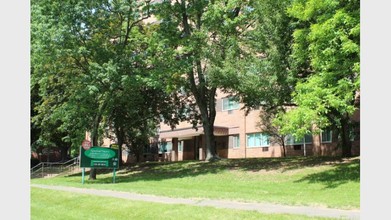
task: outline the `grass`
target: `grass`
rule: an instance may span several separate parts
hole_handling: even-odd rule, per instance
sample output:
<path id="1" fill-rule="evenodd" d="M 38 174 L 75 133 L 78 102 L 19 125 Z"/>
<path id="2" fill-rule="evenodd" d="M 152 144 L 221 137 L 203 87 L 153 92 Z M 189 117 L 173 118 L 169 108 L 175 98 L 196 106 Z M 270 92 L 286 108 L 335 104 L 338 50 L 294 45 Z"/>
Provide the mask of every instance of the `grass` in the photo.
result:
<path id="1" fill-rule="evenodd" d="M 112 172 L 108 170 L 100 170 L 95 181 L 86 180 L 84 185 L 81 184 L 81 174 L 45 179 L 32 179 L 31 183 L 54 185 L 60 185 L 87 188 L 103 189 L 159 195 L 173 197 L 224 199 L 242 201 L 266 202 L 290 205 L 306 205 L 345 209 L 360 209 L 360 158 L 310 157 L 292 157 L 287 158 L 227 159 L 211 163 L 199 161 L 186 161 L 171 163 L 160 163 L 156 162 L 130 166 L 122 169 L 116 174 L 116 183 L 112 185 Z"/>
<path id="2" fill-rule="evenodd" d="M 168 205 L 156 203 L 144 202 L 136 202 L 128 200 L 105 197 L 99 197 L 98 200 L 96 196 L 75 194 L 67 192 L 61 192 L 53 190 L 45 190 L 32 187 L 31 190 L 31 219 L 60 220 L 84 219 L 87 220 L 101 220 L 142 219 L 228 219 L 252 219 L 295 220 L 318 219 L 327 219 L 329 218 L 309 217 L 301 215 L 275 214 L 264 214 L 254 211 L 242 211 L 223 209 L 225 210 L 209 207 L 202 207 L 183 205 Z"/>

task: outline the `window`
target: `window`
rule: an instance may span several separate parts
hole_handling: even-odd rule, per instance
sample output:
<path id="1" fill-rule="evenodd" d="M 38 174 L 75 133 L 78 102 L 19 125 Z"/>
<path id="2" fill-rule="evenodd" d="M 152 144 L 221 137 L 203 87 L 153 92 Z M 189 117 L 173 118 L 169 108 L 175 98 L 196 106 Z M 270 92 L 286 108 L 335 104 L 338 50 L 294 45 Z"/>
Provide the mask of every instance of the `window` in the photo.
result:
<path id="1" fill-rule="evenodd" d="M 255 133 L 253 134 L 248 134 L 247 137 L 247 147 L 254 147 L 269 146 L 269 136 L 267 134 L 259 133 Z"/>
<path id="2" fill-rule="evenodd" d="M 167 142 L 166 149 L 167 151 L 165 152 L 171 152 L 172 148 L 172 142 Z"/>
<path id="3" fill-rule="evenodd" d="M 178 141 L 178 151 L 181 152 L 183 151 L 183 141 Z"/>
<path id="4" fill-rule="evenodd" d="M 354 122 L 352 125 L 352 127 L 349 132 L 350 141 L 355 141 L 360 140 L 360 123 L 358 122 Z"/>
<path id="5" fill-rule="evenodd" d="M 239 135 L 230 135 L 228 138 L 228 148 L 232 148 L 236 149 L 240 148 L 240 142 Z"/>
<path id="6" fill-rule="evenodd" d="M 240 142 L 239 135 L 234 135 L 232 140 L 233 140 L 232 147 L 235 148 L 239 148 L 240 146 Z"/>
<path id="7" fill-rule="evenodd" d="M 305 143 L 307 144 L 311 144 L 313 140 L 313 138 L 312 134 L 306 134 L 305 137 Z"/>
<path id="8" fill-rule="evenodd" d="M 267 152 L 269 148 L 270 147 L 262 147 L 262 151 L 265 152 Z"/>
<path id="9" fill-rule="evenodd" d="M 324 130 L 326 131 L 321 132 L 321 142 L 324 143 L 331 143 L 332 141 L 332 131 L 328 129 Z"/>
<path id="10" fill-rule="evenodd" d="M 160 142 L 159 152 L 171 152 L 172 148 L 172 142 L 162 142 L 161 144 Z"/>
<path id="11" fill-rule="evenodd" d="M 236 101 L 232 99 L 234 98 L 230 97 L 228 98 L 223 98 L 222 101 L 222 109 L 223 111 L 234 110 L 239 108 L 239 103 Z"/>
<path id="12" fill-rule="evenodd" d="M 306 134 L 305 137 L 299 140 L 297 140 L 291 135 L 287 135 L 286 140 L 286 144 L 289 145 L 297 145 L 304 144 L 304 139 L 306 144 L 311 144 L 312 142 L 312 135 L 310 134 Z"/>

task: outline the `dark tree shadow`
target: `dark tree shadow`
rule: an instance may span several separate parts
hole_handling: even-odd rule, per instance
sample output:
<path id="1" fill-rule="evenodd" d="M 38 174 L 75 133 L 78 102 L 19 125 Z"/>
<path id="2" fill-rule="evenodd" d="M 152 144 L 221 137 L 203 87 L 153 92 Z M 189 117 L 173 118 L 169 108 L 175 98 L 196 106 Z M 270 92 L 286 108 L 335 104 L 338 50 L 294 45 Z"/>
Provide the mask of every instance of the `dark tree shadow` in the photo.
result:
<path id="1" fill-rule="evenodd" d="M 92 181 L 88 180 L 90 173 L 89 167 L 85 172 L 85 180 L 87 180 L 83 183 L 88 184 L 92 184 L 96 183 L 103 184 L 112 184 L 113 182 L 113 178 L 111 177 L 107 177 L 99 178 L 98 176 L 97 179 Z M 105 175 L 105 176 L 113 173 L 113 169 L 100 168 L 95 170 L 97 171 L 96 172 L 97 176 L 100 175 Z M 79 173 L 75 173 L 64 176 L 65 177 L 80 177 L 82 176 L 81 172 L 77 172 Z M 116 178 L 116 182 L 118 182 L 117 180 L 117 176 Z M 118 170 L 115 172 L 118 173 Z"/>
<path id="2" fill-rule="evenodd" d="M 297 182 L 320 183 L 321 183 L 327 186 L 324 188 L 335 188 L 341 185 L 351 181 L 356 182 L 360 181 L 360 160 L 354 160 L 349 163 L 345 163 L 337 164 L 333 165 L 333 169 L 312 174 L 310 174 L 296 181 Z"/>
<path id="3" fill-rule="evenodd" d="M 196 176 L 208 174 L 215 174 L 227 171 L 232 171 L 236 170 L 249 172 L 272 171 L 284 172 L 293 170 L 330 164 L 337 167 L 336 171 L 331 171 L 310 175 L 299 181 L 309 181 L 315 182 L 319 181 L 326 182 L 339 181 L 334 184 L 342 184 L 342 179 L 336 178 L 343 173 L 348 173 L 349 169 L 359 172 L 359 158 L 353 163 L 353 169 L 347 164 L 343 164 L 348 158 L 334 157 L 289 157 L 285 158 L 259 158 L 237 159 L 223 159 L 215 162 L 193 161 L 165 162 L 153 162 L 134 164 L 121 167 L 117 172 L 116 182 L 156 181 L 160 181 L 173 178 L 180 178 Z M 105 177 L 99 177 L 95 180 L 87 183 L 112 183 L 112 177 L 107 174 L 114 172 L 112 169 L 98 169 L 96 174 L 106 174 Z M 352 174 L 343 178 L 347 180 L 356 179 L 358 174 Z M 69 177 L 80 176 L 81 173 L 69 175 Z M 86 179 L 88 179 L 89 172 L 85 172 Z M 352 161 L 348 161 L 350 164 Z M 327 177 L 322 176 L 327 175 Z"/>

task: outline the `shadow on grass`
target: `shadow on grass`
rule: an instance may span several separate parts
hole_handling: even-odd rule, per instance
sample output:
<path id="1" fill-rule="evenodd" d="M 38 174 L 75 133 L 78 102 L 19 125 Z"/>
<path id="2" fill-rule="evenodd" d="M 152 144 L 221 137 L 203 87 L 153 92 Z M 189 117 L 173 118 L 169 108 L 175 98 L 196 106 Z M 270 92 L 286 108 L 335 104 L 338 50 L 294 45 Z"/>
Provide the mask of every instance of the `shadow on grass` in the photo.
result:
<path id="1" fill-rule="evenodd" d="M 97 179 L 95 180 L 89 180 L 90 171 L 88 167 L 85 172 L 85 184 L 92 184 L 96 183 L 103 184 L 109 184 L 113 183 L 113 179 L 112 175 L 109 177 L 110 174 L 113 174 L 113 169 L 102 168 L 96 169 Z M 79 173 L 68 174 L 70 175 L 65 175 L 64 178 L 75 177 L 80 177 L 81 179 L 82 175 L 81 172 L 77 172 Z M 101 178 L 97 175 L 105 175 L 105 177 Z M 116 177 L 116 182 L 118 182 L 118 177 Z M 118 170 L 116 170 L 117 175 L 118 174 Z"/>
<path id="2" fill-rule="evenodd" d="M 259 158 L 237 159 L 223 159 L 215 162 L 193 161 L 167 162 L 152 162 L 136 164 L 122 167 L 117 173 L 116 182 L 156 181 L 160 181 L 173 178 L 179 178 L 199 176 L 199 175 L 214 174 L 233 170 L 247 172 L 272 171 L 286 172 L 287 171 L 330 164 L 332 166 L 336 166 L 336 171 L 329 171 L 322 173 L 309 175 L 299 181 L 319 182 L 320 181 L 336 185 L 344 183 L 341 181 L 359 180 L 359 174 L 352 173 L 347 170 L 352 169 L 359 172 L 359 159 L 351 160 L 339 157 L 289 157 L 285 158 Z M 92 183 L 112 183 L 112 176 L 108 175 L 114 171 L 111 169 L 97 169 L 97 175 L 106 174 L 104 177 L 90 182 Z M 351 173 L 342 178 L 338 178 L 342 173 Z M 80 173 L 67 176 L 69 177 L 80 176 Z M 86 179 L 88 179 L 89 172 L 86 172 Z M 337 183 L 332 182 L 337 180 Z M 353 167 L 350 166 L 351 162 Z"/>
<path id="3" fill-rule="evenodd" d="M 360 160 L 356 159 L 351 161 L 348 163 L 337 164 L 333 165 L 333 169 L 331 169 L 317 173 L 310 174 L 296 181 L 297 182 L 320 183 L 321 183 L 327 186 L 324 188 L 335 188 L 339 186 L 348 182 L 360 182 Z"/>

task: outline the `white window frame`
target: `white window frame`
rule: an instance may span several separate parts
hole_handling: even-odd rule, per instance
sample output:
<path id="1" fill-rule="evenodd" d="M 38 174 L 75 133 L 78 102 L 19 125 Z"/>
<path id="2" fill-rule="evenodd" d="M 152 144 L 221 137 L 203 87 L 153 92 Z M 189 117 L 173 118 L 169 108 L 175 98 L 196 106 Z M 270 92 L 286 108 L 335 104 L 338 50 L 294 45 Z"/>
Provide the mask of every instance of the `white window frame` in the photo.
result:
<path id="1" fill-rule="evenodd" d="M 227 111 L 239 109 L 239 102 L 238 102 L 232 99 L 234 98 L 231 97 L 225 97 L 227 98 L 222 98 L 222 111 Z M 225 107 L 224 102 L 228 102 L 228 107 L 227 109 L 223 108 Z M 232 107 L 230 107 L 230 102 L 232 103 Z"/>
<path id="2" fill-rule="evenodd" d="M 183 152 L 183 143 L 184 145 L 183 141 L 178 141 L 178 152 Z"/>
<path id="3" fill-rule="evenodd" d="M 246 147 L 248 148 L 265 147 L 269 147 L 270 145 L 270 136 L 266 134 L 260 132 L 258 133 L 251 133 L 246 135 Z M 249 139 L 251 136 L 255 136 L 256 135 L 260 135 L 260 144 L 259 146 L 254 143 L 250 143 Z M 265 138 L 267 141 L 267 143 L 265 143 Z"/>
<path id="4" fill-rule="evenodd" d="M 164 143 L 160 143 L 159 152 L 159 153 L 170 152 L 171 152 L 172 148 L 173 148 L 172 143 L 172 141 L 168 141 Z M 164 147 L 162 146 L 165 145 Z M 164 148 L 166 149 L 163 149 Z M 164 151 L 165 150 L 167 151 Z"/>
<path id="5" fill-rule="evenodd" d="M 312 134 L 307 134 L 304 136 L 310 137 L 312 141 L 307 142 L 305 137 L 303 137 L 301 141 L 300 142 L 295 140 L 293 136 L 294 135 L 287 135 L 286 138 L 286 145 L 300 145 L 304 144 L 304 140 L 305 142 L 305 144 L 311 144 L 313 143 L 313 139 Z"/>
<path id="6" fill-rule="evenodd" d="M 325 131 L 321 132 L 320 136 L 321 140 L 321 143 L 331 143 L 332 141 L 332 131 L 327 129 Z M 328 132 L 330 136 L 330 140 L 325 140 L 324 142 L 323 137 L 323 133 L 325 133 Z"/>
<path id="7" fill-rule="evenodd" d="M 240 136 L 238 135 L 232 135 L 233 139 L 232 137 L 232 147 L 233 149 L 237 149 L 240 148 Z"/>
<path id="8" fill-rule="evenodd" d="M 171 152 L 173 148 L 173 144 L 172 141 L 168 141 L 166 146 L 167 148 L 167 152 Z"/>

